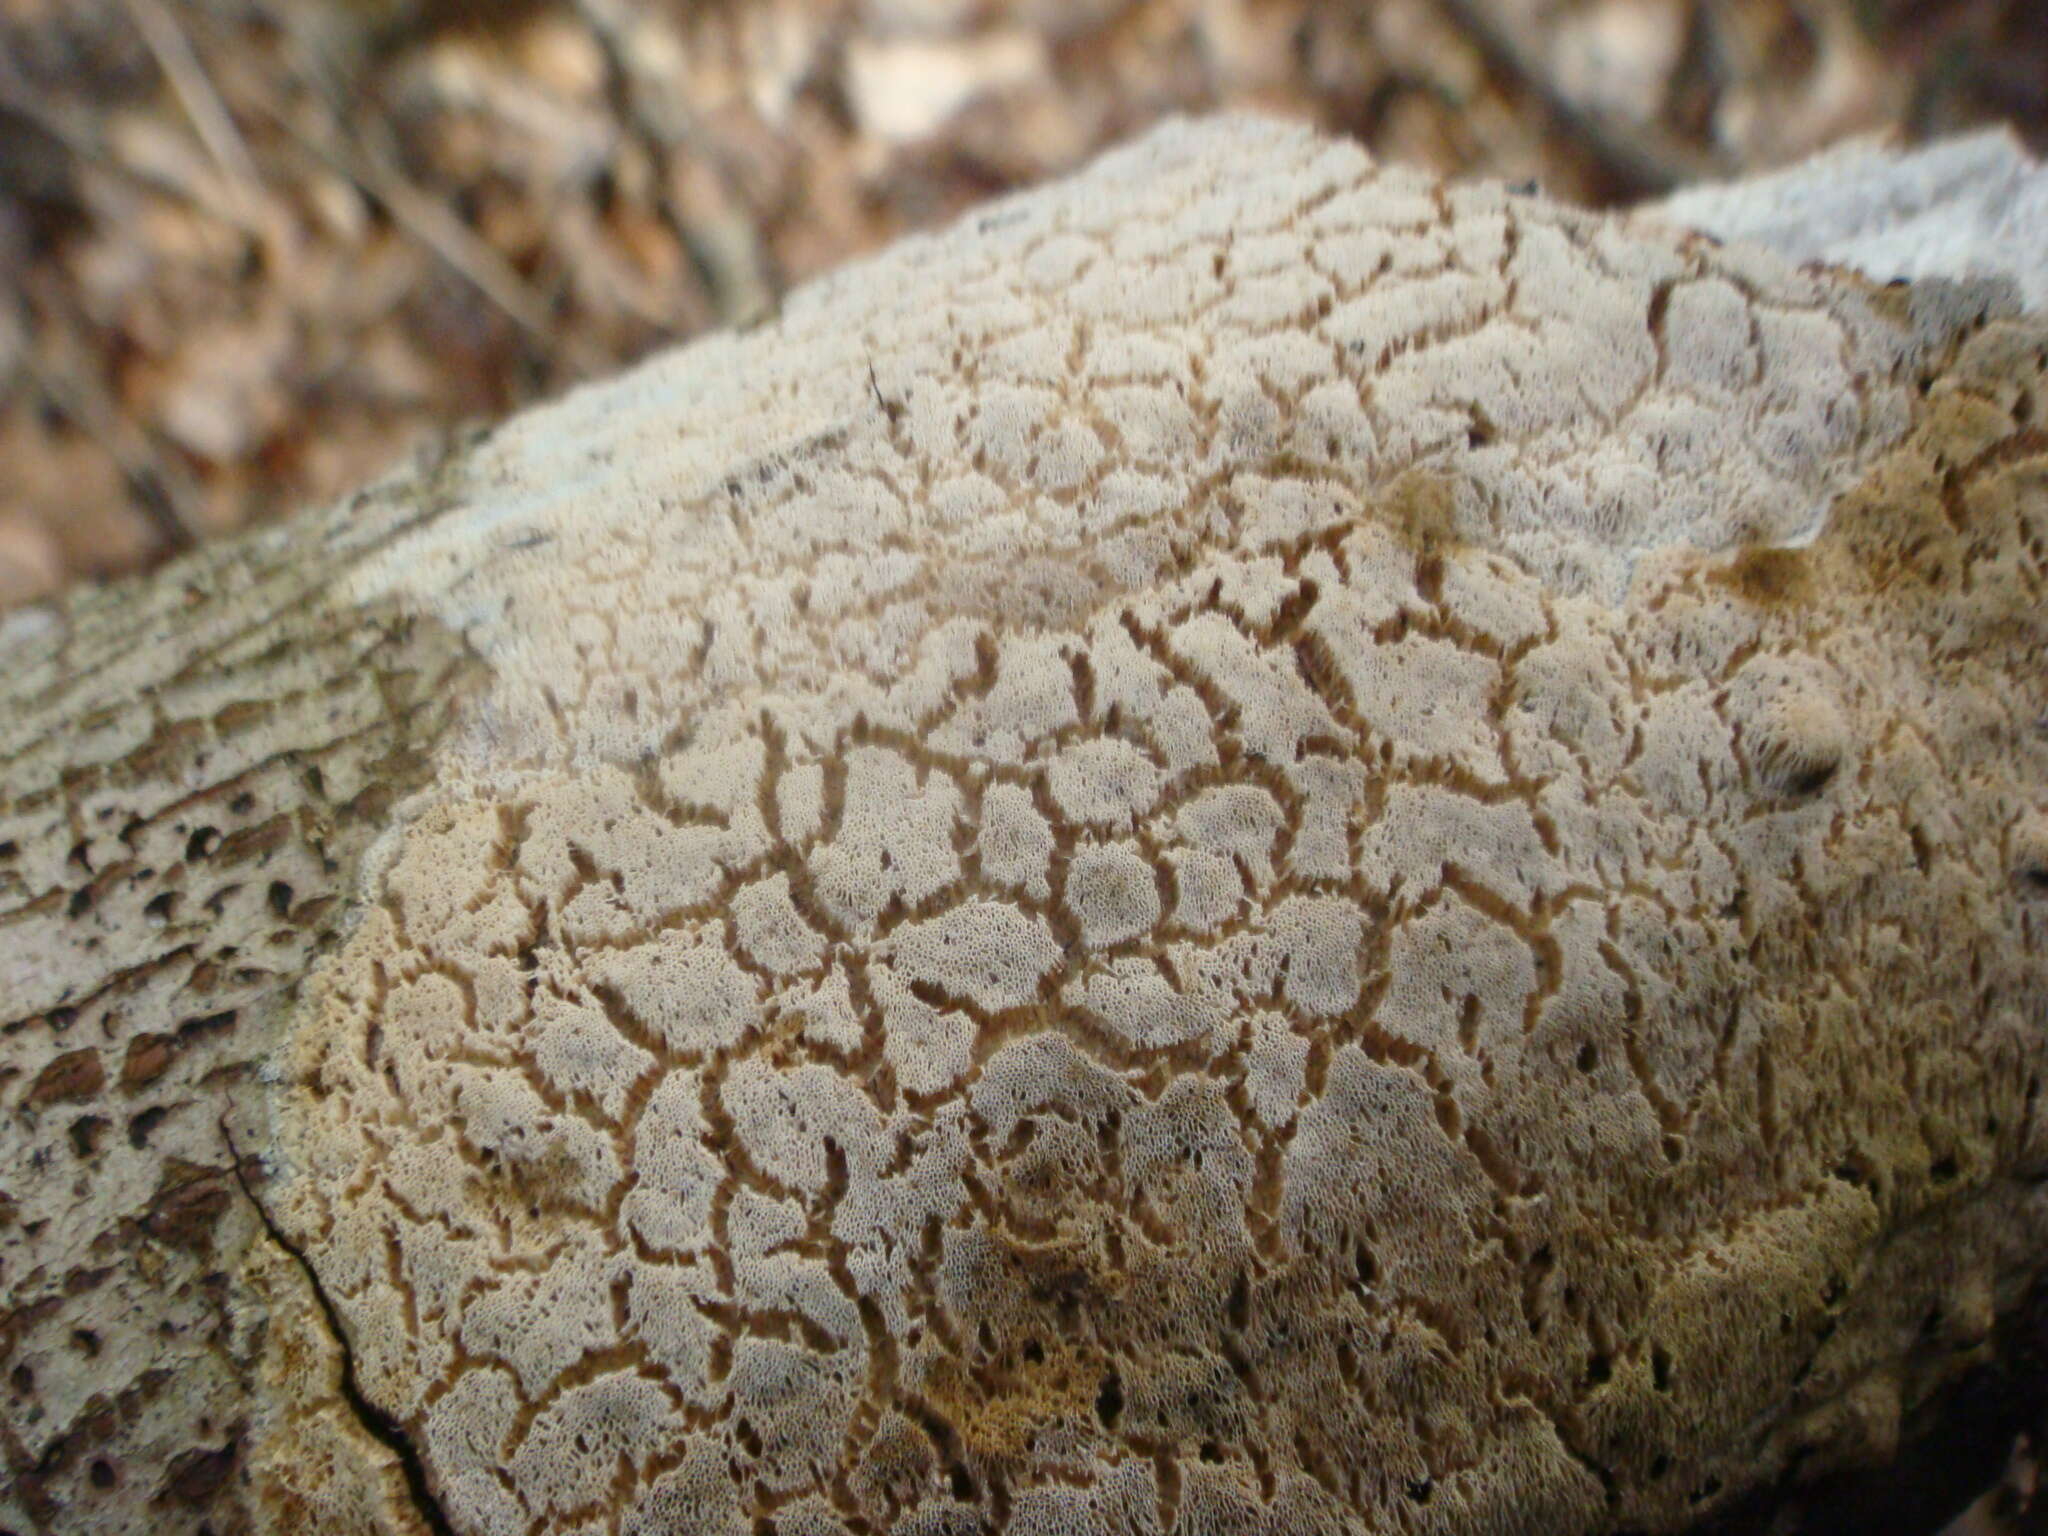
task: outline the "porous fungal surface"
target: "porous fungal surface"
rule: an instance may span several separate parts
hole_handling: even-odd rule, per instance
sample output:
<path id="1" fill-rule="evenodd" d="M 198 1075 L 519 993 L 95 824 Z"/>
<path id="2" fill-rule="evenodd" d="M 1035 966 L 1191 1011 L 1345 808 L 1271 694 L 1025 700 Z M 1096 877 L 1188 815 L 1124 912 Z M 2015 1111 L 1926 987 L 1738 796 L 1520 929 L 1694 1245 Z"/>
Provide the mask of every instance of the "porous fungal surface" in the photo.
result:
<path id="1" fill-rule="evenodd" d="M 1905 292 L 1486 186 L 1448 188 L 1281 125 L 1174 124 L 1086 173 L 804 289 L 763 329 L 701 343 L 516 421 L 472 454 L 457 511 L 357 574 L 342 600 L 417 603 L 462 632 L 493 674 L 465 737 L 381 851 L 358 928 L 306 989 L 278 1073 L 268 1215 L 317 1288 L 305 1315 L 341 1330 L 340 1387 L 273 1407 L 254 1465 L 275 1519 L 511 1536 L 1570 1531 L 1676 1525 L 1786 1470 L 1885 1451 L 1905 1411 L 1971 1359 L 2048 1253 L 2044 899 L 2048 883 L 2043 326 Z"/>

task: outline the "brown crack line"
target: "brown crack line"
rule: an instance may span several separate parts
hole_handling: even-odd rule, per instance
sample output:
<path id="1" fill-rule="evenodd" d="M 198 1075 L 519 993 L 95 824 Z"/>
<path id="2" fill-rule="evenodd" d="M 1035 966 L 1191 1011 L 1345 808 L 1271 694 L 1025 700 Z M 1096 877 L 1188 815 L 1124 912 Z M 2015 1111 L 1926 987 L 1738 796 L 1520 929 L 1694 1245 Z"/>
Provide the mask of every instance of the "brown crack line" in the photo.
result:
<path id="1" fill-rule="evenodd" d="M 305 1278 L 342 1356 L 340 1387 L 343 1399 L 362 1428 L 397 1459 L 412 1503 L 433 1536 L 457 1536 L 455 1529 L 433 1495 L 422 1456 L 397 1420 L 370 1401 L 357 1384 L 352 1347 L 334 1304 L 325 1292 L 311 1262 L 299 1248 L 293 1246 L 254 1193 L 243 1166 L 243 1161 L 223 1114 L 217 1124 L 229 1150 L 236 1183 L 256 1213 L 268 1237 L 293 1260 Z"/>

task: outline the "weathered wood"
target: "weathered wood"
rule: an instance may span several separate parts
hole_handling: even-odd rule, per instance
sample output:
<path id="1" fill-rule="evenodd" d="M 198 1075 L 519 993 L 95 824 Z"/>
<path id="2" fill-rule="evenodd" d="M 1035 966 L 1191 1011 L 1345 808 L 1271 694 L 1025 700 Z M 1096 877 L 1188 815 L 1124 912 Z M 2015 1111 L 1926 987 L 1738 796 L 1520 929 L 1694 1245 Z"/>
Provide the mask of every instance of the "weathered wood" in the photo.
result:
<path id="1" fill-rule="evenodd" d="M 1882 1461 L 1970 1371 L 2025 1357 L 2025 1298 L 2048 1263 L 2048 731 L 2048 326 L 1988 288 L 1896 289 L 1492 188 L 1446 189 L 1289 130 L 1242 121 L 1171 128 L 1087 173 L 803 291 L 758 332 L 714 339 L 457 446 L 347 504 L 0 628 L 0 1530 L 71 1531 L 1623 1531 L 1788 1508 L 1801 1475 Z"/>
<path id="2" fill-rule="evenodd" d="M 327 590 L 348 569 L 446 510 L 437 488 L 461 460 L 459 450 L 325 513 L 206 551 L 148 580 L 78 595 L 57 615 L 19 614 L 0 627 L 6 674 L 0 726 L 0 1158 L 0 1361 L 5 1367 L 0 1525 L 31 1530 L 249 1530 L 242 1504 L 252 1381 L 265 1332 L 240 1273 L 260 1223 L 238 1186 L 227 1138 L 308 966 L 348 923 L 358 863 L 406 793 L 429 780 L 436 745 L 480 682 L 481 668 L 442 624 L 391 605 L 332 605 Z"/>

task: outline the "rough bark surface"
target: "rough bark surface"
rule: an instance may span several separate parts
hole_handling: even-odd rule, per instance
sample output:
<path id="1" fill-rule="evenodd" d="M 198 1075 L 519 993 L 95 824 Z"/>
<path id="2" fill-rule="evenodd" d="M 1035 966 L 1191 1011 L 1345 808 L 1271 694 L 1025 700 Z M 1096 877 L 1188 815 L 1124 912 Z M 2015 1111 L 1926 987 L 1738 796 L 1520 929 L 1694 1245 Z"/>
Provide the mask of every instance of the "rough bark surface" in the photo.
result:
<path id="1" fill-rule="evenodd" d="M 242 1496 L 254 1374 L 265 1331 L 240 1274 L 260 1221 L 239 1187 L 229 1142 L 289 1001 L 314 959 L 348 922 L 358 862 L 407 790 L 427 780 L 435 746 L 481 675 L 459 640 L 434 621 L 386 606 L 330 605 L 328 584 L 382 545 L 437 515 L 439 464 L 288 527 L 200 554 L 149 582 L 78 596 L 58 617 L 19 615 L 3 629 L 7 682 L 0 723 L 0 1092 L 7 1102 L 0 1140 L 0 1358 L 5 1364 L 0 1525 L 25 1531 L 249 1530 Z"/>
<path id="2" fill-rule="evenodd" d="M 805 289 L 759 330 L 711 340 L 525 417 L 347 505 L 4 630 L 11 712 L 0 726 L 0 1269 L 5 1529 L 720 1533 L 1614 1531 L 1725 1517 L 1792 1473 L 1882 1459 L 1943 1387 L 1997 1355 L 2048 1254 L 2048 907 L 2047 329 L 1986 289 L 1898 289 L 1493 187 L 1447 188 L 1298 131 L 1241 120 L 1170 128 L 1078 177 Z"/>

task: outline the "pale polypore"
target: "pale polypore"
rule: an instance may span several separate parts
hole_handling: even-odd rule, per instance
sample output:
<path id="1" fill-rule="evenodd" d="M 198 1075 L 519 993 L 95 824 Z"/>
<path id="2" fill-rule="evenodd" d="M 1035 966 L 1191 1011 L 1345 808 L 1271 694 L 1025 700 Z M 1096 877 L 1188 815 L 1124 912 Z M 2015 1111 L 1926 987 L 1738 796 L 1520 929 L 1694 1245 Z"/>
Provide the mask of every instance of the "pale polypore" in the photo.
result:
<path id="1" fill-rule="evenodd" d="M 1906 1412 L 1969 1362 L 2048 1259 L 2048 904 L 2047 445 L 2043 323 L 1951 289 L 1894 289 L 1651 223 L 1587 215 L 1496 186 L 1446 187 L 1295 129 L 1240 120 L 1168 127 L 1052 190 L 1012 200 L 799 291 L 763 329 L 708 340 L 514 421 L 467 454 L 436 520 L 350 573 L 331 601 L 423 613 L 463 636 L 489 675 L 458 733 L 367 866 L 359 920 L 303 991 L 271 1076 L 264 1208 L 311 1283 L 273 1286 L 270 1347 L 322 1362 L 258 1401 L 249 1475 L 257 1518 L 403 1530 L 416 1503 L 464 1535 L 874 1536 L 1566 1531 L 1672 1527 L 1785 1472 L 1885 1451 Z"/>

